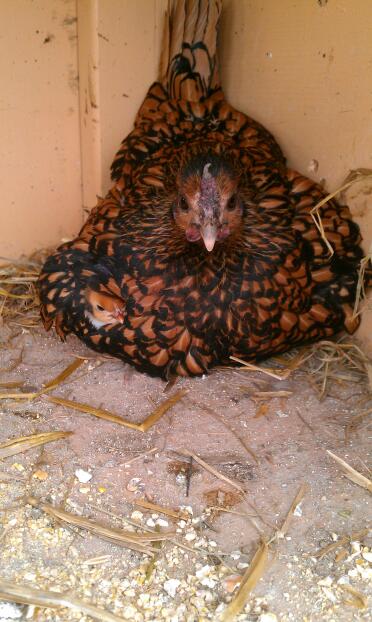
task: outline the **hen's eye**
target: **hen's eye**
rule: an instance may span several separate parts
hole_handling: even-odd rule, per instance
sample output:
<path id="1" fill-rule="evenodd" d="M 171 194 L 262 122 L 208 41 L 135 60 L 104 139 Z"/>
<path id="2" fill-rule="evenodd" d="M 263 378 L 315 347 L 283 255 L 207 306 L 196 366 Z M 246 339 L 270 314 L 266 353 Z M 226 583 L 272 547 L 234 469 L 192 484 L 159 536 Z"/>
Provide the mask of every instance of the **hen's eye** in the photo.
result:
<path id="1" fill-rule="evenodd" d="M 179 202 L 179 207 L 182 211 L 187 212 L 189 209 L 188 203 L 184 197 L 180 197 Z"/>
<path id="2" fill-rule="evenodd" d="M 226 206 L 226 208 L 228 211 L 232 211 L 236 208 L 237 202 L 237 200 L 236 195 L 233 195 L 229 200 Z"/>
<path id="3" fill-rule="evenodd" d="M 100 311 L 104 311 L 104 307 L 98 304 L 96 304 L 96 309 Z"/>

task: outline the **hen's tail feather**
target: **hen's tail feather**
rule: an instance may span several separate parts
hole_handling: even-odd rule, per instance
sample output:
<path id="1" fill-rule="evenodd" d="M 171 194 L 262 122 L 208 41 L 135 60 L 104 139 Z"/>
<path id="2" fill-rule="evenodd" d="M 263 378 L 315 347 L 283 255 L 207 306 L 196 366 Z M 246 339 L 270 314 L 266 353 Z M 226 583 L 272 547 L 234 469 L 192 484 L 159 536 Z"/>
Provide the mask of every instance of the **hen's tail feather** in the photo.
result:
<path id="1" fill-rule="evenodd" d="M 173 99 L 182 99 L 190 101 L 200 101 L 208 96 L 220 87 L 217 57 L 217 29 L 222 6 L 222 0 L 174 0 L 172 10 L 167 13 L 163 49 L 160 64 L 160 81 L 167 92 L 169 97 Z"/>

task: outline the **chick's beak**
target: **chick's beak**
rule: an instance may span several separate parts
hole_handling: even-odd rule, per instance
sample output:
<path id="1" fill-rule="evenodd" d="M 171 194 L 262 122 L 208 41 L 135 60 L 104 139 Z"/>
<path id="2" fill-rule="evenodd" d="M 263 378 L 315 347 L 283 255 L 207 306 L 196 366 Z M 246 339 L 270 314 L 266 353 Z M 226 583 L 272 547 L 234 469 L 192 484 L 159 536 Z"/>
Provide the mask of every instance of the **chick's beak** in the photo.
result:
<path id="1" fill-rule="evenodd" d="M 118 309 L 117 308 L 113 314 L 114 318 L 120 323 L 123 323 L 124 321 L 124 315 L 122 310 Z"/>
<path id="2" fill-rule="evenodd" d="M 213 250 L 216 240 L 217 236 L 217 227 L 210 223 L 209 223 L 201 227 L 200 232 L 202 238 L 204 242 L 206 248 L 209 253 Z"/>

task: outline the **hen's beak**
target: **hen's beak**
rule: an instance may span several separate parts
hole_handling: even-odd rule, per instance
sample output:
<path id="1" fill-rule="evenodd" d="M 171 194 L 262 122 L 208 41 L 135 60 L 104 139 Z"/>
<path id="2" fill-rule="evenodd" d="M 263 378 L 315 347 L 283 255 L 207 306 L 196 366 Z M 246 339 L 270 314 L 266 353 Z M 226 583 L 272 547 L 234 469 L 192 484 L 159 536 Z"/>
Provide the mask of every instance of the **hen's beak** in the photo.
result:
<path id="1" fill-rule="evenodd" d="M 217 236 L 217 227 L 209 222 L 207 225 L 201 227 L 200 232 L 206 248 L 209 253 L 213 250 L 216 240 Z"/>

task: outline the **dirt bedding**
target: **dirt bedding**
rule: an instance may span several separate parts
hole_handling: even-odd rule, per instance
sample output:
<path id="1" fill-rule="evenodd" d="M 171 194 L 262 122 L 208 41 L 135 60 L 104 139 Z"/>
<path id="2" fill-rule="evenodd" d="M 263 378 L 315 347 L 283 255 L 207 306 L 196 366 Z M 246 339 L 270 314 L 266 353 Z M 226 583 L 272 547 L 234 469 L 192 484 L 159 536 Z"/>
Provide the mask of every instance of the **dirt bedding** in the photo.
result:
<path id="1" fill-rule="evenodd" d="M 245 581 L 253 556 L 264 549 L 265 559 L 241 612 L 231 619 L 242 621 L 344 622 L 370 619 L 371 547 L 367 525 L 372 513 L 369 490 L 348 479 L 342 466 L 326 451 L 331 451 L 368 479 L 369 422 L 372 405 L 367 378 L 346 370 L 327 378 L 327 391 L 320 397 L 321 382 L 301 367 L 281 380 L 256 370 L 222 369 L 198 379 L 179 379 L 173 387 L 142 374 L 117 360 L 96 356 L 72 336 L 65 345 L 39 328 L 16 330 L 3 326 L 1 333 L 0 366 L 0 446 L 17 438 L 46 432 L 69 431 L 71 435 L 2 458 L 0 453 L 0 621 L 31 620 L 39 622 L 113 620 L 187 622 L 228 619 L 226 611 L 237 592 L 240 580 Z M 55 508 L 114 529 L 154 535 L 154 541 L 147 540 L 151 553 L 136 551 L 52 513 Z M 49 401 L 50 395 L 100 408 L 139 425 L 162 403 L 181 390 L 178 400 L 145 432 Z M 71 606 L 45 607 L 30 599 L 27 604 L 15 604 L 5 593 L 1 581 L 54 593 L 57 601 L 63 591 Z M 79 357 L 87 357 L 77 369 L 45 394 L 38 393 L 47 382 L 56 377 Z M 81 603 L 104 610 L 100 617 L 92 617 Z M 19 393 L 33 395 L 20 400 Z"/>

